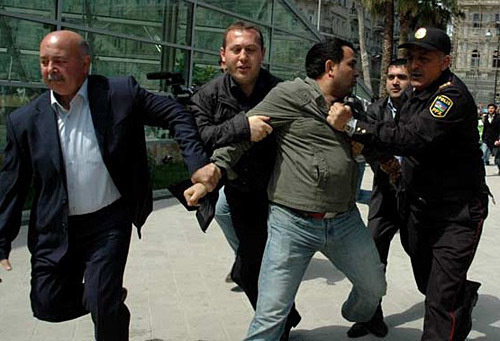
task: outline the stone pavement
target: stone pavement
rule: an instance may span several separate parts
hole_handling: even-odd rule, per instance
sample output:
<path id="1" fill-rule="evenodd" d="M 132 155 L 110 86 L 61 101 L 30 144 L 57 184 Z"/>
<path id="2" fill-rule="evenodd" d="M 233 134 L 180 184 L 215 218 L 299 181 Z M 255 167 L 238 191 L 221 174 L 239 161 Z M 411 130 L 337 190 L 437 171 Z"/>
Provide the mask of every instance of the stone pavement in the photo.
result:
<path id="1" fill-rule="evenodd" d="M 243 293 L 235 291 L 233 285 L 223 282 L 234 259 L 220 229 L 213 223 L 205 235 L 199 230 L 193 213 L 188 213 L 173 199 L 155 201 L 154 211 L 143 230 L 143 239 L 139 241 L 134 233 L 124 284 L 129 290 L 127 303 L 132 313 L 130 340 L 135 341 L 166 341 L 191 340 L 230 341 L 243 339 L 253 314 L 251 307 Z M 16 240 L 11 257 L 13 271 L 1 273 L 0 296 L 0 341 L 93 341 L 93 327 L 89 316 L 65 323 L 53 324 L 37 321 L 31 315 L 29 300 L 29 255 L 26 248 L 26 228 L 22 228 L 20 235 Z M 318 254 L 312 260 L 298 293 L 296 304 L 303 318 L 297 329 L 292 331 L 291 341 L 306 341 L 347 340 L 346 332 L 350 324 L 341 317 L 340 308 L 350 289 L 350 283 L 322 255 Z M 490 204 L 490 211 L 476 257 L 470 271 L 470 278 L 482 282 L 479 299 L 473 314 L 474 320 L 473 330 L 469 336 L 470 340 L 500 340 L 500 225 L 500 176 L 496 176 L 496 167 L 488 166 L 487 182 L 499 201 L 497 205 Z M 391 249 L 388 272 L 388 293 L 382 303 L 390 330 L 385 339 L 395 341 L 418 340 L 421 334 L 423 310 L 423 296 L 417 292 L 409 262 L 396 236 Z M 371 188 L 371 173 L 367 168 L 363 188 Z M 360 205 L 361 214 L 366 218 L 367 205 Z M 368 336 L 359 340 L 379 340 Z"/>

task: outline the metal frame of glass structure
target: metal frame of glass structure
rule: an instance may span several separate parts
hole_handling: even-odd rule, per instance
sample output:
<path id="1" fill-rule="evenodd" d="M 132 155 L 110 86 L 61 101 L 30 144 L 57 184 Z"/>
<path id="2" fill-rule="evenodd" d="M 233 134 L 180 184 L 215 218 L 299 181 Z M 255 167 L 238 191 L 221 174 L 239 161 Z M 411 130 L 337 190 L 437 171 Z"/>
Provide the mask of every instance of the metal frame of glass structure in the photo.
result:
<path id="1" fill-rule="evenodd" d="M 7 114 L 30 101 L 45 90 L 39 71 L 39 43 L 45 34 L 53 30 L 66 29 L 77 31 L 89 41 L 93 58 L 91 73 L 109 76 L 133 75 L 142 86 L 152 91 L 167 92 L 171 90 L 163 80 L 147 80 L 146 73 L 159 71 L 182 72 L 186 86 L 200 85 L 219 74 L 219 52 L 225 28 L 234 21 L 243 20 L 256 24 L 262 29 L 267 50 L 265 67 L 281 78 L 288 79 L 304 75 L 304 61 L 307 50 L 322 37 L 311 24 L 303 18 L 298 9 L 288 0 L 206 0 L 202 1 L 192 0 L 3 0 L 0 5 L 0 150 L 5 142 L 3 119 Z"/>

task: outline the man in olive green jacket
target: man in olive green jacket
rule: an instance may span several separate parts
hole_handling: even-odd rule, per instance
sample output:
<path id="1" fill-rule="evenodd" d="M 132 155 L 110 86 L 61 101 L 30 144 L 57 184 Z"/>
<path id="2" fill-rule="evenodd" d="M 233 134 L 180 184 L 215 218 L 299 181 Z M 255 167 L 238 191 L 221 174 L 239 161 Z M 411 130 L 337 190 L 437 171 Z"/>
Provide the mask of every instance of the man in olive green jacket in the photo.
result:
<path id="1" fill-rule="evenodd" d="M 355 203 L 358 169 L 358 165 L 353 158 L 350 140 L 345 133 L 332 130 L 325 120 L 330 106 L 343 106 L 342 99 L 351 93 L 357 77 L 356 60 L 352 44 L 339 39 L 317 43 L 309 51 L 306 58 L 307 78 L 282 83 L 276 86 L 260 104 L 250 111 L 248 115 L 269 115 L 278 146 L 274 171 L 268 186 L 269 199 L 271 203 L 268 221 L 268 238 L 259 276 L 259 293 L 256 312 L 248 332 L 247 340 L 278 340 L 283 331 L 287 315 L 290 310 L 304 273 L 315 252 L 320 251 L 352 282 L 353 288 L 342 308 L 342 314 L 348 321 L 359 322 L 370 320 L 381 298 L 385 294 L 386 284 L 382 265 L 374 243 L 360 216 Z M 228 178 L 235 176 L 231 168 L 250 145 L 247 141 L 214 151 L 213 159 L 218 167 L 225 169 Z M 195 204 L 204 191 L 202 184 L 196 184 L 185 192 L 188 203 Z"/>

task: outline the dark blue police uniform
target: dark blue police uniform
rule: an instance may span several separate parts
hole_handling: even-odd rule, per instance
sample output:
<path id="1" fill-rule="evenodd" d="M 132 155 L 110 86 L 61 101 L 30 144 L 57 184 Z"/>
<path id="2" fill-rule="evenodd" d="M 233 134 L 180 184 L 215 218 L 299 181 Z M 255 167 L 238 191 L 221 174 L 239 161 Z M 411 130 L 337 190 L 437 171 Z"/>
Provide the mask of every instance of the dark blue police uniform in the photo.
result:
<path id="1" fill-rule="evenodd" d="M 405 93 L 406 99 L 401 112 L 401 120 L 399 124 L 392 122 L 381 122 L 374 124 L 358 121 L 353 135 L 353 139 L 395 155 L 402 155 L 402 185 L 405 191 L 409 251 L 418 288 L 426 297 L 423 340 L 464 340 L 471 329 L 471 312 L 477 298 L 478 283 L 467 280 L 467 273 L 477 248 L 484 220 L 487 215 L 488 193 L 484 178 L 485 172 L 480 150 L 476 108 L 473 98 L 462 81 L 447 68 L 438 79 L 424 89 L 417 91 L 410 89 Z"/>

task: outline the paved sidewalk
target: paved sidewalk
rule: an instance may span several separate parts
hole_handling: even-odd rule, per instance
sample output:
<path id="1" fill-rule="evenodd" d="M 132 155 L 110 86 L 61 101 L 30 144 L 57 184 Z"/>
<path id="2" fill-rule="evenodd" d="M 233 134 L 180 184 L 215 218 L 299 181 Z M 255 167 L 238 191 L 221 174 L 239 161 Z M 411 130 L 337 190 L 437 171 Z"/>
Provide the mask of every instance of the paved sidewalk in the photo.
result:
<path id="1" fill-rule="evenodd" d="M 131 341 L 166 341 L 191 340 L 230 341 L 243 339 L 253 314 L 251 307 L 243 293 L 235 291 L 233 285 L 223 282 L 234 259 L 220 229 L 213 223 L 205 235 L 199 230 L 193 213 L 188 213 L 173 198 L 155 202 L 154 212 L 143 229 L 143 239 L 139 241 L 134 233 L 124 284 L 129 290 L 127 303 L 132 313 Z M 93 340 L 93 327 L 89 316 L 65 323 L 53 324 L 37 321 L 32 317 L 29 301 L 29 256 L 26 246 L 26 228 L 22 228 L 20 235 L 16 240 L 11 257 L 13 271 L 0 273 L 3 281 L 0 285 L 0 341 L 89 341 Z M 292 331 L 291 341 L 306 341 L 347 340 L 346 332 L 350 324 L 341 317 L 340 308 L 350 289 L 350 283 L 322 256 L 317 254 L 311 262 L 297 296 L 297 306 L 303 318 L 297 329 Z M 485 226 L 481 242 L 469 277 L 482 282 L 479 300 L 473 314 L 475 321 L 469 340 L 500 340 L 500 222 L 500 176 L 496 176 L 496 167 L 489 166 L 487 181 L 499 201 L 497 205 L 490 204 L 490 214 Z M 388 272 L 388 292 L 383 305 L 390 331 L 385 340 L 399 341 L 418 340 L 421 334 L 423 310 L 423 296 L 419 294 L 414 283 L 409 261 L 396 237 L 391 250 Z M 363 185 L 367 189 L 371 187 L 371 172 L 367 169 Z M 367 205 L 360 205 L 361 214 L 366 218 Z M 381 340 L 368 336 L 359 340 Z"/>

